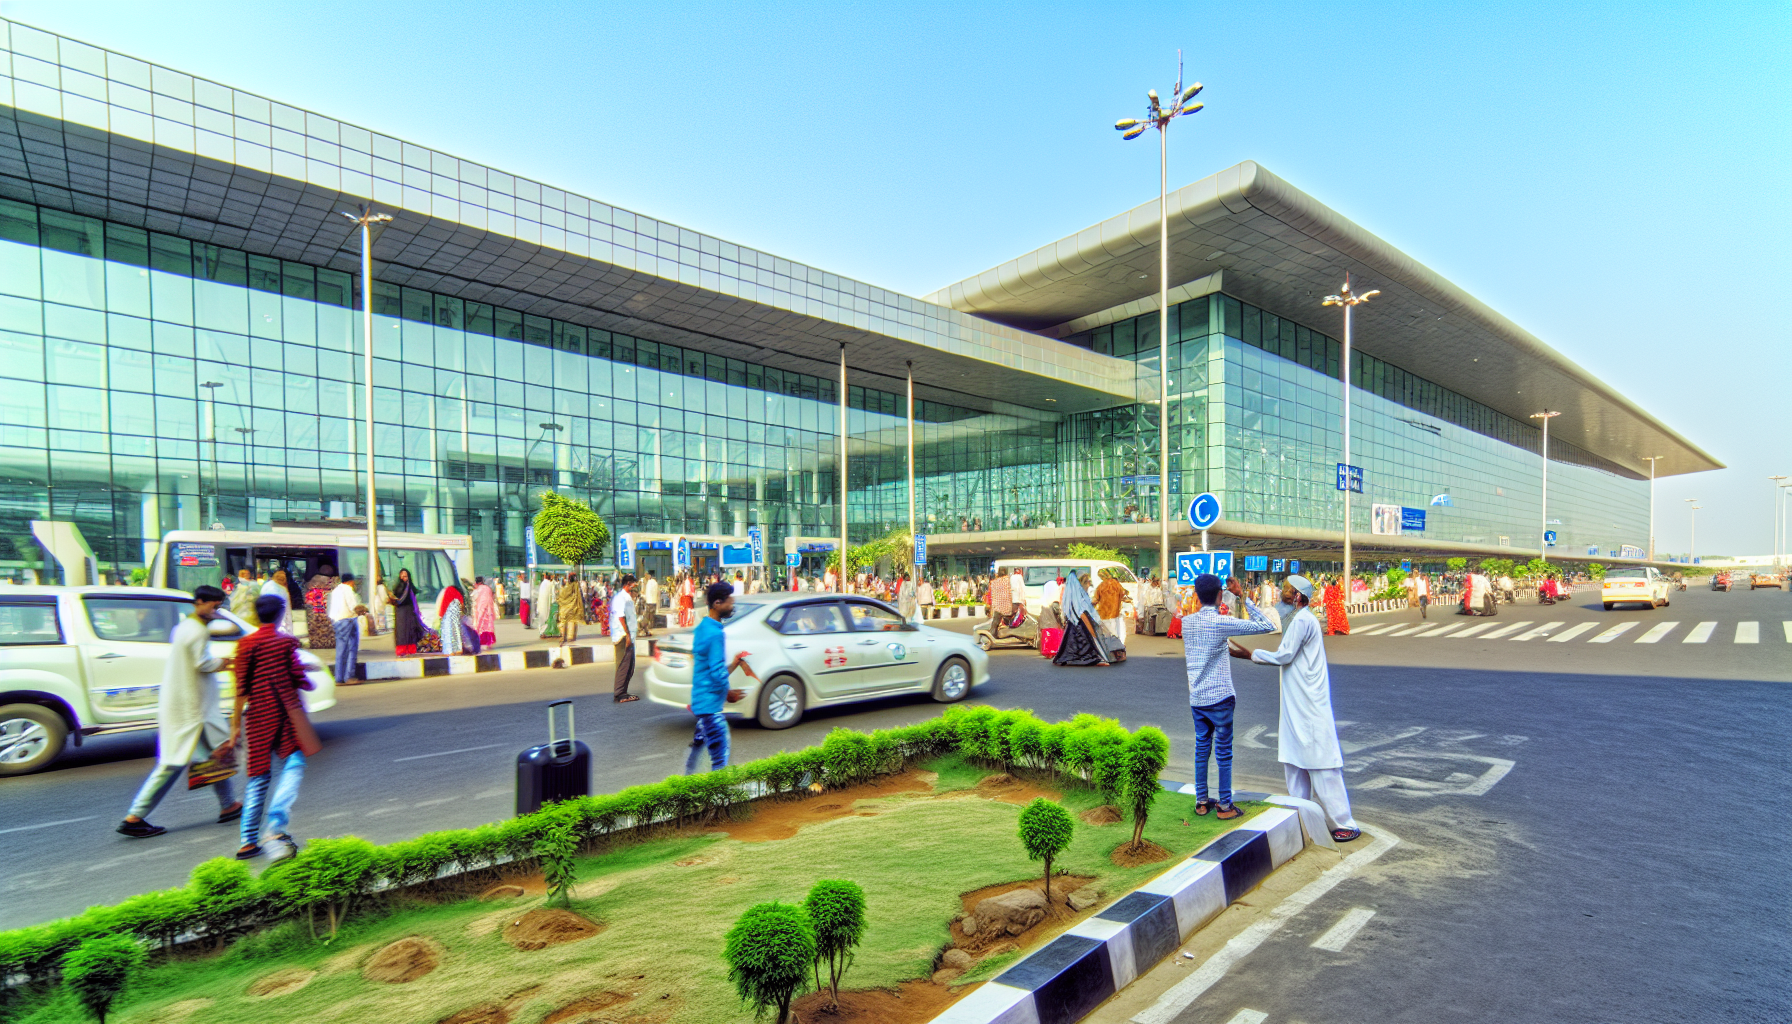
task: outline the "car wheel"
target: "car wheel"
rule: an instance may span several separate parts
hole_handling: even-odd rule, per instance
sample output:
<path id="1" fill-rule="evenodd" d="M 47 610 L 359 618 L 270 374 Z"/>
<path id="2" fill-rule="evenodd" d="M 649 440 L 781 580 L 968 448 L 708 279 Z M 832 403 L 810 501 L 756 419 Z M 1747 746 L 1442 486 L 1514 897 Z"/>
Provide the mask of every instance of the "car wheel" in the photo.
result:
<path id="1" fill-rule="evenodd" d="M 41 769 L 62 752 L 68 732 L 66 724 L 60 715 L 48 708 L 33 704 L 15 704 L 0 707 L 0 776 L 21 775 Z"/>
<path id="2" fill-rule="evenodd" d="M 986 633 L 978 633 L 975 639 L 976 646 L 980 649 L 986 652 L 990 650 L 992 646 L 992 639 L 990 635 Z"/>
<path id="3" fill-rule="evenodd" d="M 962 658 L 953 657 L 946 660 L 937 673 L 932 696 L 937 702 L 948 703 L 957 702 L 968 696 L 971 688 L 971 671 L 969 666 Z"/>
<path id="4" fill-rule="evenodd" d="M 782 730 L 793 726 L 801 720 L 803 712 L 803 691 L 801 682 L 793 676 L 784 675 L 774 677 L 761 689 L 757 719 L 762 727 L 769 730 Z"/>
<path id="5" fill-rule="evenodd" d="M 1614 606 L 1614 602 L 1603 602 L 1604 611 L 1605 610 L 1609 611 L 1612 610 Z"/>

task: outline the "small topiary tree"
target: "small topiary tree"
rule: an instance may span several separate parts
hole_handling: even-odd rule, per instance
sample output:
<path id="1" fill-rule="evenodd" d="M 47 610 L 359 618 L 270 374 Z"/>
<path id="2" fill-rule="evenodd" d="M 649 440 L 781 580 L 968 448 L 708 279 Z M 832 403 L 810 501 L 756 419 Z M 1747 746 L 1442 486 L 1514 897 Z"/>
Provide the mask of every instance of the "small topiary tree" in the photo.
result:
<path id="1" fill-rule="evenodd" d="M 1590 578 L 1597 582 L 1602 582 L 1606 574 L 1606 567 L 1600 563 L 1589 563 L 1585 568 Z"/>
<path id="2" fill-rule="evenodd" d="M 1446 560 L 1446 565 L 1450 571 L 1459 572 L 1467 568 L 1467 561 L 1466 557 L 1453 557 Z"/>
<path id="3" fill-rule="evenodd" d="M 1134 831 L 1131 846 L 1135 851 L 1142 847 L 1144 830 L 1151 805 L 1162 791 L 1159 778 L 1167 763 L 1170 742 L 1162 731 L 1154 727 L 1143 727 L 1133 734 L 1125 746 L 1122 771 L 1124 798 L 1134 820 Z"/>
<path id="4" fill-rule="evenodd" d="M 533 520 L 536 542 L 559 561 L 576 569 L 582 566 L 588 557 L 606 551 L 611 535 L 605 521 L 584 502 L 545 489 L 540 495 L 541 506 Z"/>
<path id="5" fill-rule="evenodd" d="M 574 858 L 578 845 L 578 840 L 570 824 L 563 821 L 552 826 L 533 843 L 533 851 L 540 861 L 551 901 L 557 901 L 563 906 L 570 906 L 570 891 L 576 880 Z"/>
<path id="6" fill-rule="evenodd" d="M 220 857 L 202 863 L 194 868 L 187 888 L 191 896 L 191 904 L 200 925 L 213 938 L 214 948 L 222 948 L 225 938 L 234 931 L 254 925 L 261 901 L 261 895 L 247 864 L 233 859 Z"/>
<path id="7" fill-rule="evenodd" d="M 1069 845 L 1074 832 L 1073 816 L 1060 804 L 1038 796 L 1022 810 L 1019 819 L 1018 834 L 1031 860 L 1044 860 L 1044 886 L 1046 899 L 1049 905 L 1052 861 Z"/>
<path id="8" fill-rule="evenodd" d="M 752 906 L 742 914 L 725 938 L 724 957 L 741 1000 L 755 1007 L 756 1018 L 763 1018 L 768 1011 L 775 1011 L 775 1024 L 789 1024 L 790 1004 L 808 980 L 816 958 L 816 937 L 809 919 L 801 907 L 773 901 Z"/>
<path id="9" fill-rule="evenodd" d="M 86 939 L 64 956 L 62 968 L 64 982 L 84 1008 L 103 1024 L 112 1005 L 126 987 L 133 973 L 142 967 L 146 953 L 137 941 L 124 935 L 105 935 Z"/>
<path id="10" fill-rule="evenodd" d="M 866 925 L 864 892 L 856 883 L 845 880 L 820 880 L 811 888 L 804 902 L 804 908 L 814 930 L 816 946 L 815 966 L 817 990 L 821 987 L 819 968 L 825 960 L 829 968 L 829 985 L 831 1008 L 838 1010 L 838 985 L 854 958 L 853 950 L 860 942 Z"/>

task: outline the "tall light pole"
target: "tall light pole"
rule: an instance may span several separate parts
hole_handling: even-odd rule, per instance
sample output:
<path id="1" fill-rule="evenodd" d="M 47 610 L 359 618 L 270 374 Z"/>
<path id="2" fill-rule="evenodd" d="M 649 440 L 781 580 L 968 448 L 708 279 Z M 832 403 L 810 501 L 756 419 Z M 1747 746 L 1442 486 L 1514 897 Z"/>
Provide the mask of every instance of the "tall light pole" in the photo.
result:
<path id="1" fill-rule="evenodd" d="M 838 593 L 846 593 L 848 589 L 848 519 L 847 514 L 848 480 L 848 390 L 846 358 L 846 344 L 841 342 L 839 352 L 840 359 L 839 400 L 839 463 L 840 481 L 839 531 L 840 535 Z"/>
<path id="2" fill-rule="evenodd" d="M 913 363 L 910 359 L 907 364 L 906 418 L 907 422 L 907 452 L 906 456 L 908 499 L 908 522 L 911 551 L 911 581 L 918 575 L 920 567 L 912 565 L 916 531 L 916 513 L 914 459 L 914 396 Z"/>
<path id="3" fill-rule="evenodd" d="M 1696 561 L 1696 512 L 1703 508 L 1695 504 L 1690 507 L 1689 551 L 1688 556 L 1689 563 Z"/>
<path id="4" fill-rule="evenodd" d="M 1788 488 L 1792 488 L 1792 483 L 1782 483 L 1778 485 L 1780 518 L 1779 519 L 1779 531 L 1777 537 L 1778 549 L 1783 556 L 1787 553 L 1786 536 L 1787 521 L 1789 517 L 1787 513 L 1785 497 Z M 1781 562 L 1786 560 L 1782 557 Z"/>
<path id="5" fill-rule="evenodd" d="M 1691 507 L 1690 511 L 1695 514 L 1699 507 L 1696 503 L 1702 499 L 1684 499 Z M 1696 538 L 1696 515 L 1689 515 L 1689 519 L 1693 522 L 1693 534 Z M 1689 543 L 1688 562 L 1692 557 L 1692 550 L 1693 546 L 1691 537 Z"/>
<path id="6" fill-rule="evenodd" d="M 1654 561 L 1656 557 L 1655 506 L 1655 486 L 1656 464 L 1663 456 L 1648 456 L 1642 458 L 1651 463 L 1650 482 L 1648 548 L 1648 561 Z"/>
<path id="7" fill-rule="evenodd" d="M 1115 128 L 1124 132 L 1123 139 L 1130 140 L 1137 138 L 1149 128 L 1156 128 L 1160 135 L 1160 258 L 1159 290 L 1160 308 L 1159 349 L 1159 478 L 1160 570 L 1162 579 L 1171 579 L 1171 554 L 1169 548 L 1169 449 L 1168 298 L 1167 127 L 1177 116 L 1194 114 L 1204 108 L 1204 103 L 1190 103 L 1204 88 L 1200 83 L 1191 84 L 1185 89 L 1182 84 L 1181 54 L 1180 50 L 1177 79 L 1169 106 L 1164 106 L 1155 90 L 1148 90 L 1148 106 L 1144 120 L 1127 118 L 1116 122 Z"/>
<path id="8" fill-rule="evenodd" d="M 1779 566 L 1781 551 L 1780 547 L 1779 502 L 1781 482 L 1787 479 L 1787 475 L 1782 474 L 1778 475 L 1772 475 L 1768 478 L 1774 483 L 1774 511 L 1775 515 L 1773 521 L 1773 554 L 1775 568 Z"/>
<path id="9" fill-rule="evenodd" d="M 1547 481 L 1549 421 L 1562 413 L 1545 409 L 1541 412 L 1532 414 L 1530 418 L 1542 420 L 1540 531 L 1539 539 L 1541 560 L 1547 563 Z"/>
<path id="10" fill-rule="evenodd" d="M 383 576 L 378 557 L 375 472 L 374 468 L 373 317 L 371 302 L 372 269 L 371 250 L 373 225 L 388 223 L 393 219 L 390 215 L 373 213 L 370 205 L 361 204 L 359 215 L 340 210 L 342 215 L 356 224 L 361 231 L 361 291 L 363 312 L 364 361 L 363 380 L 366 468 L 366 507 L 368 574 L 367 592 L 370 597 Z"/>
<path id="11" fill-rule="evenodd" d="M 219 486 L 219 479 L 217 459 L 217 444 L 215 402 L 215 390 L 219 387 L 223 386 L 222 382 L 206 381 L 197 385 L 208 391 L 208 411 L 213 487 L 207 521 L 208 528 L 217 522 L 217 502 Z"/>
<path id="12" fill-rule="evenodd" d="M 1352 293 L 1349 273 L 1339 293 L 1325 297 L 1322 306 L 1342 306 L 1344 325 L 1340 369 L 1341 389 L 1342 461 L 1347 470 L 1343 495 L 1343 568 L 1341 588 L 1345 601 L 1350 601 L 1352 564 L 1350 477 L 1348 473 L 1351 460 L 1350 441 L 1351 411 L 1351 374 L 1350 359 L 1352 344 L 1352 313 L 1355 307 L 1367 302 L 1379 294 L 1378 288 L 1359 294 Z"/>

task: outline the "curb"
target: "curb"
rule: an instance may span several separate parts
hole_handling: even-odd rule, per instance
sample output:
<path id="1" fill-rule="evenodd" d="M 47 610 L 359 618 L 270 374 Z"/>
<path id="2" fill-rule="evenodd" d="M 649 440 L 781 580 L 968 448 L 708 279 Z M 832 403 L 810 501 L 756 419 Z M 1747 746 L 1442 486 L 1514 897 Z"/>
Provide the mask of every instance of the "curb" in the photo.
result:
<path id="1" fill-rule="evenodd" d="M 357 662 L 352 680 L 339 680 L 337 685 L 355 685 L 364 683 L 499 671 L 551 668 L 557 661 L 567 666 L 582 665 L 615 660 L 611 644 L 577 645 L 530 650 L 506 651 L 475 655 L 438 656 Z"/>
<path id="2" fill-rule="evenodd" d="M 932 1024 L 1073 1024 L 1169 956 L 1198 930 L 1301 850 L 1305 840 L 1296 810 L 1275 806 L 1261 812 L 1246 823 L 1222 835 L 1178 865 L 1116 901 L 1010 967 L 933 1019 Z M 1165 788 L 1180 792 L 1182 784 L 1165 782 Z"/>

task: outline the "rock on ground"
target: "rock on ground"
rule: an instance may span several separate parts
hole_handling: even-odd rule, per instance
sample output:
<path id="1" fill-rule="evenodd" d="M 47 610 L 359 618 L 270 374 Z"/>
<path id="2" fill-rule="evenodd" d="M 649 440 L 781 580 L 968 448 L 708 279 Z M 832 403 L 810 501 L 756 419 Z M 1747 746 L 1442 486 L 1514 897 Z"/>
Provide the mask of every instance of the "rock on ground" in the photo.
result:
<path id="1" fill-rule="evenodd" d="M 971 917 L 964 922 L 963 930 L 968 934 L 1002 934 L 1019 935 L 1045 918 L 1047 911 L 1046 899 L 1040 890 L 1023 888 L 979 901 Z M 970 926 L 974 919 L 975 927 Z"/>

